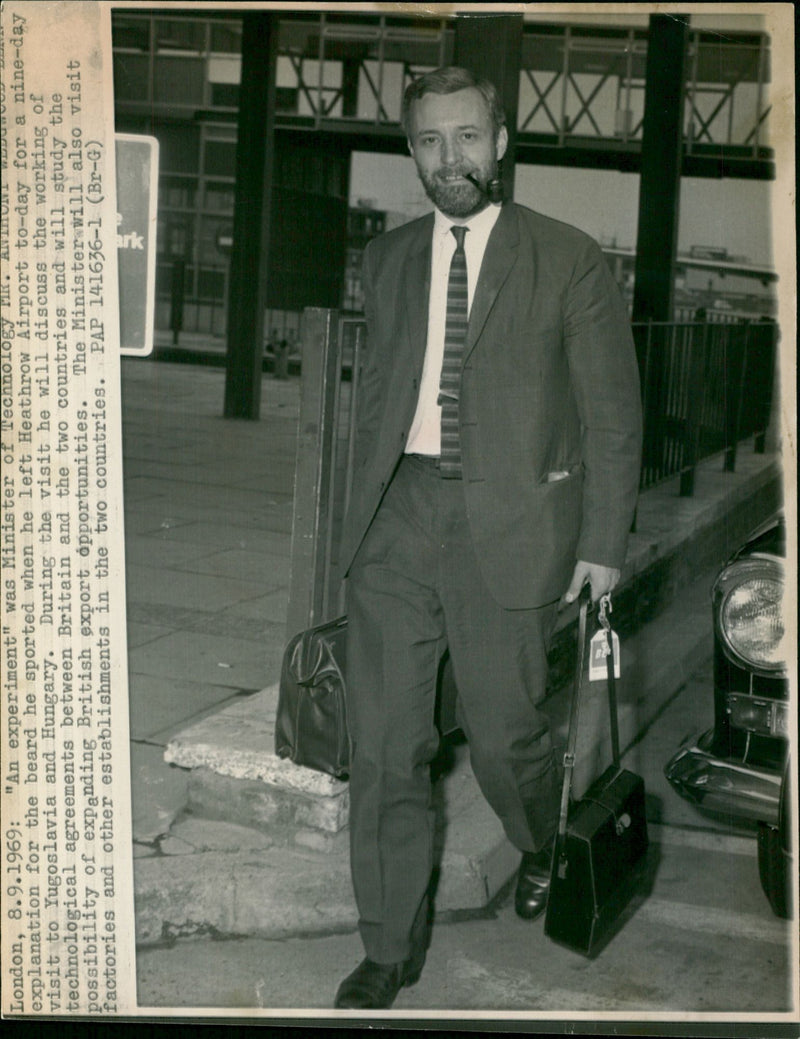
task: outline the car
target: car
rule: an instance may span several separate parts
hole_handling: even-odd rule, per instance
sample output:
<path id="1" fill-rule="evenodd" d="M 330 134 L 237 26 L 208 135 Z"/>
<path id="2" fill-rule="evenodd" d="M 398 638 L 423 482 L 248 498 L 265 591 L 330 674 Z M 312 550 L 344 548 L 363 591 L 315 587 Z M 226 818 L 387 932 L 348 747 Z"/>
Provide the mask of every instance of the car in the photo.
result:
<path id="1" fill-rule="evenodd" d="M 788 665 L 790 650 L 783 609 L 785 583 L 786 523 L 781 513 L 757 529 L 718 572 L 711 591 L 714 644 L 713 689 L 714 726 L 676 752 L 663 769 L 672 789 L 701 810 L 756 824 L 760 881 L 774 913 L 786 919 L 792 915 L 791 785 L 789 748 L 791 719 L 789 696 Z"/>

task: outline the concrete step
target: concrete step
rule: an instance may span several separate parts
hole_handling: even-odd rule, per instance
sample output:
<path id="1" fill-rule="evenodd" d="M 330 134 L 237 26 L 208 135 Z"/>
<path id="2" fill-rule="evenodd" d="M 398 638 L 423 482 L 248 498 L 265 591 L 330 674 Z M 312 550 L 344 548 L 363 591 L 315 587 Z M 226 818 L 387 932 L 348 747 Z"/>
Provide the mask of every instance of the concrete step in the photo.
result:
<path id="1" fill-rule="evenodd" d="M 137 941 L 142 944 L 195 934 L 254 934 L 276 937 L 306 932 L 331 932 L 355 928 L 356 914 L 350 882 L 348 836 L 346 824 L 347 785 L 316 775 L 293 777 L 303 789 L 290 790 L 258 779 L 235 779 L 208 768 L 214 749 L 206 743 L 205 752 L 184 733 L 182 745 L 169 750 L 173 764 L 193 760 L 189 805 L 192 814 L 184 814 L 154 846 L 152 855 L 135 860 Z M 437 911 L 484 907 L 512 876 L 519 862 L 519 853 L 508 841 L 497 818 L 482 798 L 469 766 L 467 747 L 453 746 L 448 773 L 436 783 L 437 847 L 440 875 L 436 896 Z M 261 772 L 271 770 L 269 749 L 264 749 Z M 258 695 L 262 704 L 275 700 L 272 689 Z"/>

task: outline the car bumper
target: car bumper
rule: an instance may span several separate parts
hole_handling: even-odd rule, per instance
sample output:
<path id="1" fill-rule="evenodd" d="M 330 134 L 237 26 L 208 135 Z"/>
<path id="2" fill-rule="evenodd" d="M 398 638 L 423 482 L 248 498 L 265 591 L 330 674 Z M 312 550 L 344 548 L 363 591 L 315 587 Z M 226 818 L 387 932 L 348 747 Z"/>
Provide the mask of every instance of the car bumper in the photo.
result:
<path id="1" fill-rule="evenodd" d="M 666 765 L 664 772 L 671 785 L 681 796 L 705 810 L 734 816 L 744 819 L 763 822 L 773 826 L 778 826 L 781 777 L 779 772 L 719 757 L 709 752 L 703 745 L 711 734 L 707 733 L 692 746 L 679 750 Z"/>

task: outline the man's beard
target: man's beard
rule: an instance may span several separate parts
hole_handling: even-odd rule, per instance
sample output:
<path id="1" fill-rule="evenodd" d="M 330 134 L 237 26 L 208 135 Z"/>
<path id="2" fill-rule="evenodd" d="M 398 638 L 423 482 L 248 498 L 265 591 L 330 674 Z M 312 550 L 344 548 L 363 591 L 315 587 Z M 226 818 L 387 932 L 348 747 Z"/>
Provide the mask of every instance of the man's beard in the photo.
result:
<path id="1" fill-rule="evenodd" d="M 431 175 L 418 171 L 422 183 L 427 196 L 444 215 L 453 218 L 467 218 L 482 210 L 488 203 L 487 197 L 473 184 L 463 179 L 450 182 L 440 180 L 437 174 Z M 477 174 L 477 178 L 483 182 L 485 178 L 482 172 Z"/>

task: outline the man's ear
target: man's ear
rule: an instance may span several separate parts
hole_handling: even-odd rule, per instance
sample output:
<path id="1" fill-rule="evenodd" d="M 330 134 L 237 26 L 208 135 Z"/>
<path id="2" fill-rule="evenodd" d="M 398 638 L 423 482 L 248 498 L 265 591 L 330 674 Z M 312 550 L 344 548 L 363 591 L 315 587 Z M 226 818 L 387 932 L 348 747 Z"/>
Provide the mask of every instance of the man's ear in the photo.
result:
<path id="1" fill-rule="evenodd" d="M 414 151 L 410 138 L 407 138 L 407 145 L 409 153 L 412 158 L 414 157 Z"/>
<path id="2" fill-rule="evenodd" d="M 496 144 L 497 158 L 498 161 L 502 159 L 507 149 L 508 143 L 508 132 L 506 127 L 504 124 L 498 132 Z"/>

